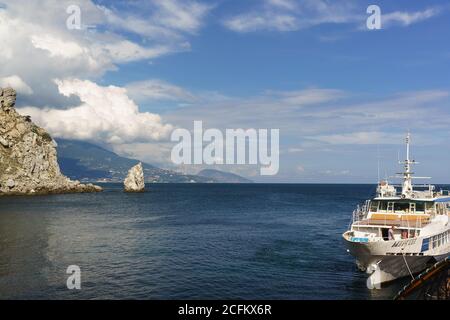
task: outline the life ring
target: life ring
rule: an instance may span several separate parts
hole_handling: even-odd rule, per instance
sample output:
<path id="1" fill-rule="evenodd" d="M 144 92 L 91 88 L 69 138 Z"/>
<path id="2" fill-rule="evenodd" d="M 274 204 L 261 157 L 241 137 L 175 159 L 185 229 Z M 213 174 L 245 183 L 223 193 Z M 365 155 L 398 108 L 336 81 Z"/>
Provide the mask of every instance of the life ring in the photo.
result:
<path id="1" fill-rule="evenodd" d="M 404 195 L 403 193 L 401 196 L 402 199 L 405 199 L 406 197 L 405 193 Z"/>

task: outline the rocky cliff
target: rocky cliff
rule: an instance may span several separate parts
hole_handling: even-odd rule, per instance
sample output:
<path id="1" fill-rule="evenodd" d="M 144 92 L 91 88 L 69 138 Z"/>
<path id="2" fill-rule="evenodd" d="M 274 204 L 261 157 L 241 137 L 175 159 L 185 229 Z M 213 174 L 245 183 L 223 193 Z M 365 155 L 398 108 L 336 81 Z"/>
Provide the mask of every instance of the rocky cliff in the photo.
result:
<path id="1" fill-rule="evenodd" d="M 142 163 L 139 163 L 130 169 L 126 178 L 124 181 L 124 187 L 126 192 L 143 192 L 145 188 L 144 177 Z"/>
<path id="2" fill-rule="evenodd" d="M 14 108 L 17 93 L 11 88 L 0 89 L 0 195 L 11 194 L 41 194 L 91 192 L 101 191 L 100 187 L 90 184 L 82 184 L 78 181 L 73 181 L 61 174 L 57 159 L 56 144 L 49 134 L 43 129 L 35 125 L 28 116 L 20 115 Z"/>

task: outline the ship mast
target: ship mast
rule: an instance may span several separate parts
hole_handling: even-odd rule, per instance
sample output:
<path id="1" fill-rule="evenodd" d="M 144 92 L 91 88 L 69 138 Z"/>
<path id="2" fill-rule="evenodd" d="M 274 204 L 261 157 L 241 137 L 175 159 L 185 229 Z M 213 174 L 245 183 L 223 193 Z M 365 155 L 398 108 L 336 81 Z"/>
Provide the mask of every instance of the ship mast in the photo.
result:
<path id="1" fill-rule="evenodd" d="M 404 164 L 403 180 L 402 189 L 402 196 L 407 197 L 411 196 L 412 194 L 413 189 L 412 184 L 412 176 L 413 172 L 411 172 L 411 165 L 416 163 L 415 162 L 414 160 L 410 160 L 410 133 L 408 132 L 406 139 L 406 160 L 403 162 L 399 162 L 400 164 Z"/>

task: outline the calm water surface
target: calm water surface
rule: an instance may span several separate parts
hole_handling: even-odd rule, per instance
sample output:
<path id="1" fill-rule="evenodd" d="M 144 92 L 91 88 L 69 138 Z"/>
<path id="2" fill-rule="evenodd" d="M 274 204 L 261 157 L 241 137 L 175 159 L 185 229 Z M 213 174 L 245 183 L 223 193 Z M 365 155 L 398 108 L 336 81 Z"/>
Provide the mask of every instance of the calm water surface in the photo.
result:
<path id="1" fill-rule="evenodd" d="M 148 192 L 141 194 L 124 194 L 121 185 L 106 184 L 104 193 L 26 197 L 0 197 L 0 299 L 225 299 L 390 299 L 406 281 L 398 281 L 381 290 L 371 291 L 365 287 L 366 275 L 357 271 L 352 258 L 346 252 L 340 235 L 348 226 L 351 213 L 356 204 L 372 196 L 376 186 L 368 185 L 292 185 L 258 184 L 239 185 L 223 184 L 156 184 L 148 186 Z M 78 265 L 81 269 L 82 290 L 68 290 L 66 286 L 68 265 Z"/>

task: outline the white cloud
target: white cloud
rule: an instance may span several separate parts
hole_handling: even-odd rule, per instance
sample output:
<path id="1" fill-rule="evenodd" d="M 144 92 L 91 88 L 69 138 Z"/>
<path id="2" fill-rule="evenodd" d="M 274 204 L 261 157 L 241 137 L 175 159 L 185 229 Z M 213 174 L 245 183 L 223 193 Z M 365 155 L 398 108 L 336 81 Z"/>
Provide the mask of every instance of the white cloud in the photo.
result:
<path id="1" fill-rule="evenodd" d="M 15 89 L 18 93 L 28 95 L 33 93 L 32 89 L 18 76 L 16 75 L 0 78 L 0 88 L 5 87 L 11 87 Z"/>
<path id="2" fill-rule="evenodd" d="M 403 26 L 408 26 L 418 22 L 424 21 L 437 15 L 442 11 L 437 8 L 429 8 L 422 11 L 410 12 L 405 12 L 397 11 L 385 14 L 382 14 L 382 23 L 383 27 L 387 27 L 391 25 L 399 24 Z"/>
<path id="3" fill-rule="evenodd" d="M 327 176 L 343 176 L 350 175 L 351 172 L 348 170 L 323 170 L 325 171 L 320 171 L 319 174 Z"/>
<path id="4" fill-rule="evenodd" d="M 330 144 L 398 144 L 402 140 L 402 136 L 396 135 L 395 137 L 392 133 L 378 132 L 353 132 L 349 133 L 341 134 L 325 135 L 306 137 L 311 139 L 321 141 Z"/>
<path id="5" fill-rule="evenodd" d="M 211 6 L 194 1 L 132 1 L 125 6 L 113 7 L 104 2 L 107 7 L 98 5 L 90 0 L 45 0 L 39 1 L 15 0 L 0 8 L 0 37 L 2 44 L 0 59 L 3 63 L 0 69 L 0 87 L 12 86 L 20 93 L 18 111 L 32 116 L 33 120 L 51 133 L 55 137 L 86 140 L 108 145 L 116 151 L 134 154 L 147 161 L 167 163 L 169 145 L 165 141 L 172 129 L 172 125 L 164 123 L 158 114 L 140 112 L 138 106 L 132 99 L 136 98 L 162 100 L 193 101 L 194 96 L 186 90 L 156 79 L 132 84 L 126 88 L 111 86 L 101 86 L 94 83 L 109 71 L 119 70 L 121 64 L 158 58 L 172 53 L 190 50 L 189 37 L 198 33 Z M 80 5 L 82 30 L 70 30 L 66 28 L 67 6 Z M 66 79 L 55 83 L 54 79 Z"/>
<path id="6" fill-rule="evenodd" d="M 81 47 L 78 43 L 70 41 L 64 41 L 47 34 L 48 35 L 31 35 L 31 42 L 35 48 L 36 48 L 48 51 L 51 57 L 60 57 L 70 59 L 76 57 L 85 53 L 88 51 L 86 48 Z"/>
<path id="7" fill-rule="evenodd" d="M 302 148 L 292 147 L 287 149 L 288 153 L 300 153 L 306 151 Z"/>
<path id="8" fill-rule="evenodd" d="M 178 121 L 181 126 L 185 125 L 190 127 L 192 119 L 203 119 L 208 125 L 221 128 L 225 125 L 246 128 L 254 127 L 265 128 L 278 128 L 284 131 L 292 126 L 294 130 L 309 129 L 311 128 L 310 124 L 314 119 L 319 118 L 324 106 L 328 106 L 332 103 L 338 102 L 348 95 L 344 91 L 336 89 L 314 88 L 289 91 L 267 91 L 258 96 L 246 98 L 232 98 L 213 100 L 205 99 L 205 96 L 190 107 L 178 111 L 165 114 L 165 117 L 171 121 Z M 306 124 L 302 123 L 303 118 L 310 118 Z"/>
<path id="9" fill-rule="evenodd" d="M 268 0 L 268 3 L 276 7 L 280 7 L 286 9 L 293 10 L 297 8 L 297 3 L 293 0 Z"/>
<path id="10" fill-rule="evenodd" d="M 149 48 L 141 46 L 128 40 L 119 40 L 121 41 L 112 42 L 102 45 L 93 44 L 93 52 L 97 53 L 97 56 L 104 56 L 108 58 L 117 63 L 122 63 L 134 61 L 138 60 L 142 60 L 154 58 L 161 56 L 173 51 L 175 49 L 162 45 L 155 46 Z"/>
<path id="11" fill-rule="evenodd" d="M 90 81 L 74 80 L 56 80 L 60 93 L 66 96 L 76 95 L 83 101 L 81 105 L 62 110 L 48 108 L 44 109 L 29 107 L 19 109 L 20 113 L 31 115 L 34 121 L 46 129 L 55 137 L 97 141 L 112 144 L 122 144 L 132 142 L 161 140 L 167 138 L 172 129 L 170 125 L 162 123 L 160 116 L 146 112 L 144 113 L 139 112 L 138 107 L 126 94 L 126 89 L 114 86 L 102 87 Z"/>
<path id="12" fill-rule="evenodd" d="M 191 102 L 196 100 L 195 95 L 184 89 L 178 86 L 173 85 L 158 79 L 151 79 L 142 81 L 130 83 L 126 86 L 126 88 L 131 97 L 139 101 L 146 100 L 167 100 L 178 101 Z"/>
<path id="13" fill-rule="evenodd" d="M 120 8 L 120 13 L 111 7 L 98 6 L 91 0 L 63 1 L 46 0 L 38 1 L 15 0 L 0 9 L 0 36 L 2 40 L 1 61 L 9 61 L 0 67 L 0 78 L 17 75 L 28 85 L 32 93 L 26 100 L 22 99 L 19 103 L 40 106 L 53 106 L 66 107 L 72 102 L 60 95 L 53 79 L 76 78 L 93 80 L 98 79 L 108 71 L 118 70 L 121 64 L 158 58 L 172 53 L 190 50 L 189 36 L 199 31 L 211 6 L 192 1 L 137 1 Z M 69 16 L 66 11 L 67 7 L 75 4 L 80 7 L 82 30 L 70 30 L 66 28 L 66 20 Z M 129 32 L 135 33 L 130 37 Z"/>
<path id="14" fill-rule="evenodd" d="M 286 149 L 282 153 L 285 160 L 281 159 L 283 169 L 274 181 L 296 181 L 300 179 L 307 181 L 316 181 L 328 176 L 330 180 L 348 177 L 354 179 L 353 173 L 338 165 L 330 170 L 323 170 L 324 162 L 318 159 L 324 151 L 330 153 L 330 157 L 340 157 L 346 153 L 375 144 L 386 145 L 399 145 L 404 139 L 405 132 L 409 129 L 413 132 L 414 144 L 438 143 L 448 139 L 448 123 L 450 119 L 450 113 L 441 107 L 447 104 L 449 92 L 441 90 L 433 90 L 401 93 L 386 97 L 379 97 L 369 102 L 356 103 L 354 98 L 362 99 L 360 95 L 345 93 L 337 89 L 327 89 L 315 88 L 281 92 L 264 92 L 259 96 L 251 98 L 233 98 L 214 100 L 204 100 L 202 96 L 185 108 L 166 113 L 163 119 L 174 125 L 190 129 L 194 120 L 203 120 L 205 128 L 278 128 Z M 161 166 L 170 166 L 170 151 L 173 143 L 165 141 L 156 141 L 150 137 L 143 137 L 139 134 L 125 134 L 127 127 L 108 131 L 115 131 L 122 137 L 127 137 L 128 142 L 113 144 L 113 149 L 121 154 L 125 154 Z M 163 100 L 176 95 L 167 93 L 172 85 L 163 82 L 162 88 L 149 86 L 147 99 Z M 311 96 L 309 90 L 315 90 L 314 98 L 302 99 L 302 108 L 297 108 L 283 100 L 294 92 L 305 92 L 305 97 Z M 229 167 L 217 166 L 218 170 L 227 170 L 247 176 L 252 176 L 253 166 L 244 166 L 239 173 L 234 165 Z M 96 136 L 105 141 L 116 141 L 95 126 L 88 138 Z M 196 173 L 196 170 L 204 167 L 187 166 L 184 170 L 189 173 Z M 105 90 L 104 95 L 112 96 L 109 87 L 100 87 Z M 52 114 L 49 122 L 61 117 L 60 114 Z M 124 127 L 135 121 L 125 116 L 127 122 Z M 90 106 L 96 105 L 96 99 L 89 99 Z M 301 167 L 309 169 L 301 172 L 297 161 L 301 161 Z M 43 112 L 40 117 L 44 122 L 48 115 Z M 175 92 L 181 89 L 181 99 L 184 93 L 184 89 L 177 86 Z M 89 85 L 85 90 L 97 95 Z M 96 123 L 93 119 L 87 121 L 91 127 Z M 110 126 L 109 121 L 102 120 L 102 125 Z M 319 99 L 316 95 L 321 92 L 325 96 Z M 61 87 L 62 93 L 69 94 L 73 89 L 67 92 Z M 70 120 L 70 113 L 62 117 Z M 106 113 L 111 113 L 108 107 L 104 107 Z M 88 99 L 82 97 L 83 106 Z M 132 95 L 127 89 L 125 95 Z M 61 126 L 56 125 L 55 132 Z M 127 106 L 127 102 L 119 104 Z M 81 123 L 79 118 L 75 123 Z"/>
<path id="15" fill-rule="evenodd" d="M 295 146 L 285 154 L 294 153 L 296 148 L 305 150 L 304 154 L 313 149 L 318 150 L 329 144 L 350 144 L 397 143 L 402 140 L 405 132 L 409 129 L 414 132 L 420 130 L 423 137 L 434 132 L 442 132 L 441 136 L 433 134 L 432 141 L 445 140 L 448 133 L 448 124 L 450 120 L 450 112 L 445 107 L 449 102 L 450 92 L 443 90 L 430 90 L 400 93 L 386 97 L 366 97 L 361 101 L 361 95 L 343 92 L 337 89 L 327 89 L 315 88 L 313 94 L 307 89 L 270 94 L 264 93 L 260 96 L 242 99 L 237 98 L 223 101 L 201 101 L 189 107 L 172 111 L 165 114 L 165 119 L 174 125 L 187 128 L 192 127 L 192 121 L 201 119 L 208 127 L 225 128 L 278 128 L 283 141 L 295 142 Z M 286 97 L 297 96 L 296 104 L 292 104 Z M 293 96 L 292 92 L 305 94 Z"/>
<path id="16" fill-rule="evenodd" d="M 262 13 L 256 13 L 242 14 L 235 17 L 229 19 L 224 22 L 225 26 L 234 31 L 239 32 L 250 32 L 260 30 L 290 31 L 297 30 L 299 27 L 297 19 L 294 16 L 286 14 L 279 14 L 273 15 L 267 11 Z"/>
<path id="17" fill-rule="evenodd" d="M 150 13 L 143 15 L 142 17 L 137 14 L 132 14 L 121 12 L 117 12 L 113 9 L 102 6 L 97 7 L 104 13 L 107 23 L 111 26 L 120 30 L 126 30 L 149 39 L 162 39 L 178 40 L 182 38 L 184 34 L 193 34 L 197 32 L 202 25 L 204 19 L 213 6 L 195 1 L 187 1 L 167 0 L 163 1 L 157 0 L 153 1 L 140 1 L 130 4 L 140 10 L 150 8 Z"/>
<path id="18" fill-rule="evenodd" d="M 310 105 L 333 101 L 343 98 L 345 95 L 344 91 L 333 89 L 314 89 L 306 89 L 295 91 L 281 92 L 280 95 L 282 99 L 280 101 L 290 104 L 302 106 L 303 105 Z"/>
<path id="19" fill-rule="evenodd" d="M 353 24 L 357 25 L 359 30 L 367 30 L 366 25 L 366 21 L 367 17 L 366 12 L 367 7 L 355 0 L 347 0 L 336 2 L 321 0 L 304 0 L 300 1 L 286 0 L 263 0 L 247 12 L 241 13 L 229 17 L 222 23 L 230 30 L 242 33 L 265 30 L 270 31 L 279 31 L 281 32 L 301 30 L 323 24 Z M 383 28 L 395 25 L 409 26 L 415 23 L 429 19 L 439 14 L 443 9 L 435 7 L 425 9 L 420 11 L 410 12 L 397 11 L 389 13 L 382 12 L 382 22 Z M 343 37 L 334 35 L 332 40 Z M 321 39 L 330 40 L 329 36 L 324 38 L 323 35 Z"/>
<path id="20" fill-rule="evenodd" d="M 113 28 L 119 30 L 125 30 L 150 39 L 165 38 L 178 38 L 179 35 L 171 30 L 159 25 L 155 25 L 153 19 L 143 19 L 135 15 L 130 15 L 118 14 L 112 10 L 103 6 L 99 6 L 99 8 L 104 14 L 108 24 Z"/>
<path id="21" fill-rule="evenodd" d="M 212 6 L 193 1 L 186 1 L 167 0 L 163 1 L 155 1 L 154 4 L 159 8 L 158 13 L 156 16 L 157 20 L 163 25 L 171 28 L 180 30 L 182 31 L 195 32 L 200 28 L 202 19 L 212 7 Z"/>
<path id="22" fill-rule="evenodd" d="M 361 21 L 365 18 L 362 14 L 357 14 L 353 1 L 342 1 L 338 3 L 334 3 L 322 0 L 305 0 L 300 2 L 296 2 L 291 0 L 265 0 L 260 5 L 245 13 L 240 13 L 227 19 L 223 23 L 230 30 L 243 33 L 263 30 L 276 31 L 295 31 L 326 23 L 347 23 Z"/>

